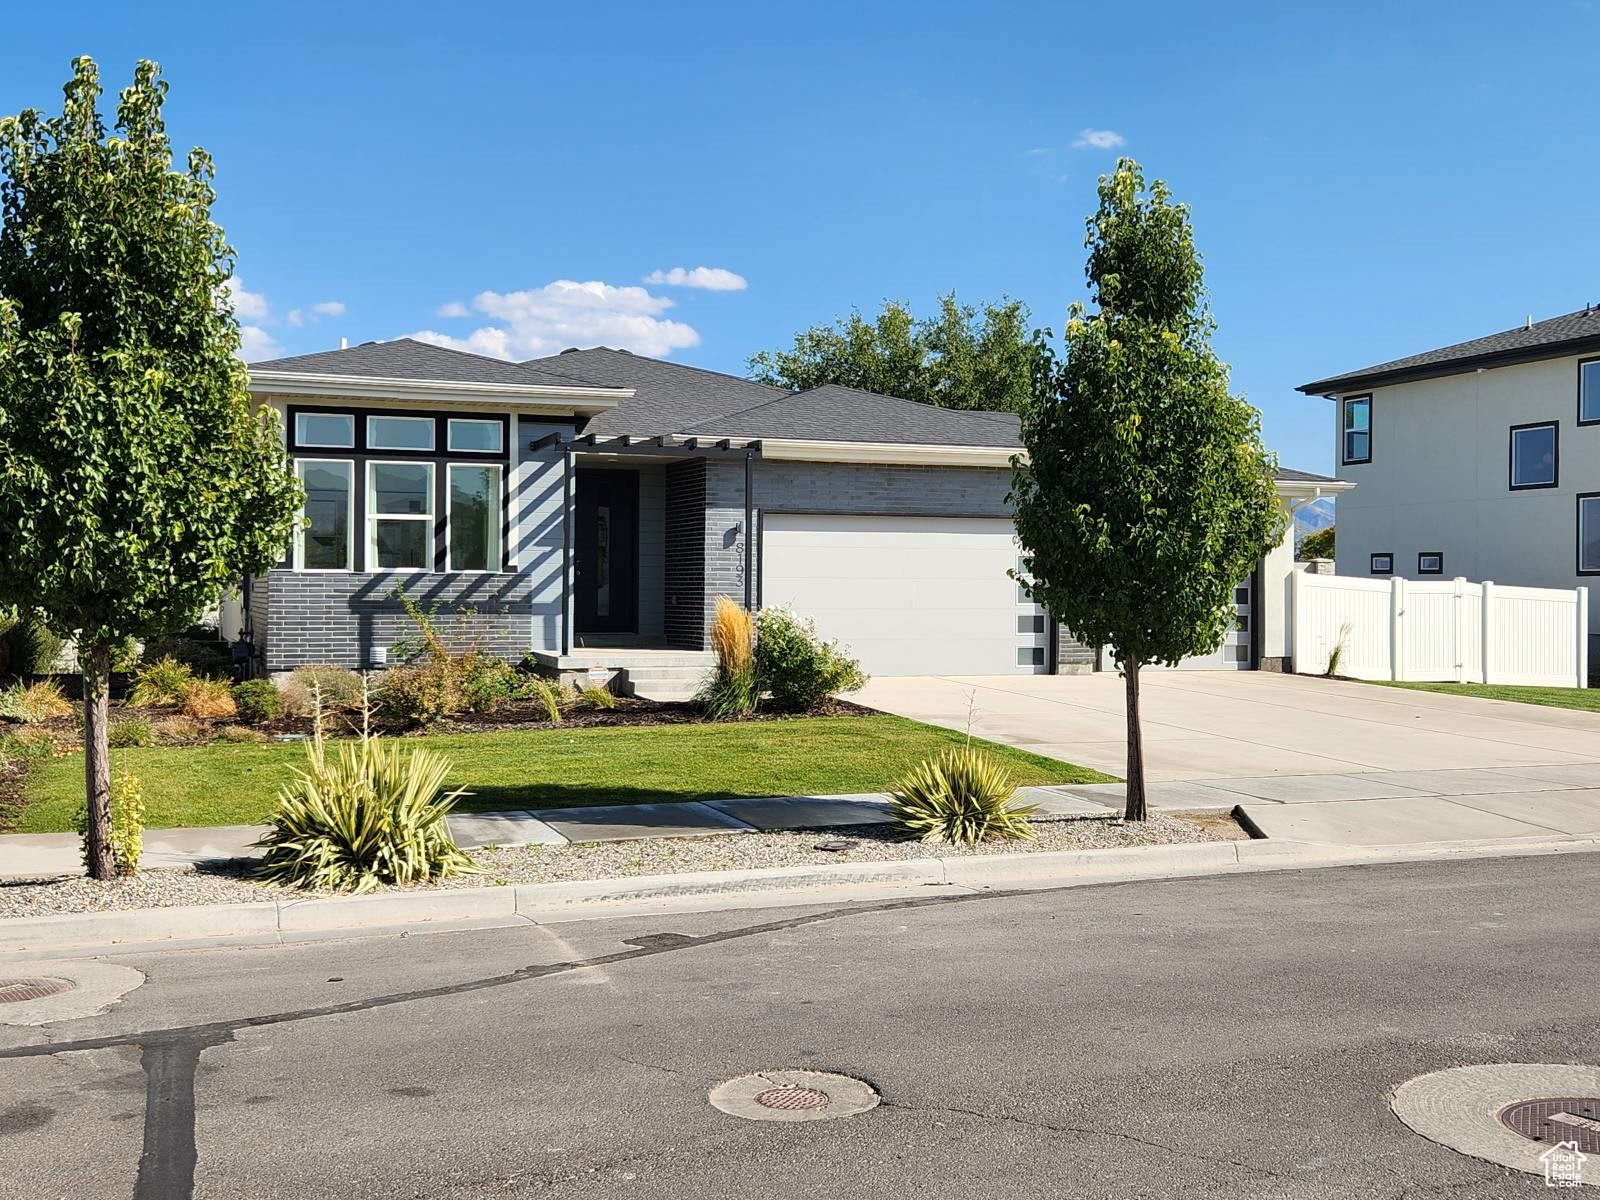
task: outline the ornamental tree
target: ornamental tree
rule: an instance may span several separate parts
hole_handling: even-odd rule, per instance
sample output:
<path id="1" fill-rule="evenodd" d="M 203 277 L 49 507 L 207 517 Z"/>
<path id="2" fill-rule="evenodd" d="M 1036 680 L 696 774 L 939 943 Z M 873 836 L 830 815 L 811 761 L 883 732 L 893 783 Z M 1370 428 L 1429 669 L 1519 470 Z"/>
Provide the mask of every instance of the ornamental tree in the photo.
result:
<path id="1" fill-rule="evenodd" d="M 1012 494 L 1031 592 L 1047 611 L 1087 643 L 1109 646 L 1125 679 L 1128 750 L 1126 820 L 1146 817 L 1139 693 L 1140 667 L 1216 651 L 1234 619 L 1233 591 L 1283 535 L 1285 518 L 1274 491 L 1276 464 L 1261 443 L 1258 411 L 1229 390 L 1227 369 L 1209 347 L 1213 329 L 1186 206 L 1174 203 L 1164 182 L 1147 186 L 1138 163 L 1126 158 L 1099 185 L 1099 210 L 1087 220 L 1088 274 L 1095 311 L 1072 305 L 1060 357 L 1042 363 L 1021 426 L 1027 461 L 1016 461 Z"/>
<path id="2" fill-rule="evenodd" d="M 109 134 L 96 107 L 101 90 L 94 62 L 76 58 L 60 117 L 29 110 L 0 120 L 0 531 L 0 601 L 39 611 L 54 632 L 76 637 L 83 671 L 89 874 L 102 880 L 115 873 L 109 842 L 108 694 L 112 648 L 128 636 L 150 637 L 192 625 L 231 582 L 274 562 L 290 534 L 301 497 L 271 416 L 253 416 L 226 286 L 234 255 L 209 213 L 214 199 L 212 160 L 197 148 L 177 171 L 160 115 L 167 88 L 155 63 L 141 61 L 118 103 L 114 131 Z"/>

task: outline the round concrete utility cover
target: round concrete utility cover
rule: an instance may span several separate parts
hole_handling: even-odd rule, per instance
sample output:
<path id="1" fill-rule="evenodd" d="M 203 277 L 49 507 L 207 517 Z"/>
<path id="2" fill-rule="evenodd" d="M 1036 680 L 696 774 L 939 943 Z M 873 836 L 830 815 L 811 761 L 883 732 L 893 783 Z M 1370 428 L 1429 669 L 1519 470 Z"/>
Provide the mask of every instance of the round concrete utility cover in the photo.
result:
<path id="1" fill-rule="evenodd" d="M 720 1084 L 709 1092 L 710 1103 L 719 1110 L 744 1119 L 786 1122 L 814 1121 L 858 1115 L 879 1106 L 880 1098 L 874 1089 L 864 1081 L 840 1074 L 800 1070 L 774 1070 L 738 1077 Z"/>
<path id="2" fill-rule="evenodd" d="M 1544 1158 L 1558 1142 L 1581 1142 L 1580 1135 L 1592 1136 L 1600 1117 L 1584 1115 L 1584 1105 L 1600 1114 L 1600 1068 L 1592 1066 L 1529 1064 L 1495 1064 L 1454 1068 L 1418 1077 L 1395 1088 L 1390 1108 L 1412 1131 L 1461 1153 L 1541 1177 L 1547 1172 Z M 1591 1162 L 1583 1183 L 1600 1188 L 1600 1162 Z M 1540 1121 L 1551 1121 L 1548 1139 L 1541 1132 Z"/>

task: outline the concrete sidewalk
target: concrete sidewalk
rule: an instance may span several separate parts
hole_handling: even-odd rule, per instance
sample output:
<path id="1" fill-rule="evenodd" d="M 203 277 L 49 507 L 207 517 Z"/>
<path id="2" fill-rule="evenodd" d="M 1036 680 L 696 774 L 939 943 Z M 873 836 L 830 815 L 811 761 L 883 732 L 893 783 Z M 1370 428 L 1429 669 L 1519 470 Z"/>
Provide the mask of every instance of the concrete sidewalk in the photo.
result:
<path id="1" fill-rule="evenodd" d="M 1151 782 L 1146 799 L 1154 811 L 1232 810 L 1237 807 L 1268 838 L 1346 846 L 1378 846 L 1600 834 L 1600 763 L 1513 768 L 1290 775 Z M 887 823 L 887 795 L 870 794 L 801 796 L 457 814 L 448 820 L 461 847 L 545 845 L 712 835 Z M 253 844 L 266 831 L 264 826 L 227 826 L 145 831 L 143 864 L 150 868 L 176 868 L 259 854 Z M 76 834 L 0 835 L 0 878 L 68 874 L 81 870 Z M 1121 810 L 1126 792 L 1123 783 L 1021 788 L 1017 795 L 1046 818 L 1113 815 Z"/>

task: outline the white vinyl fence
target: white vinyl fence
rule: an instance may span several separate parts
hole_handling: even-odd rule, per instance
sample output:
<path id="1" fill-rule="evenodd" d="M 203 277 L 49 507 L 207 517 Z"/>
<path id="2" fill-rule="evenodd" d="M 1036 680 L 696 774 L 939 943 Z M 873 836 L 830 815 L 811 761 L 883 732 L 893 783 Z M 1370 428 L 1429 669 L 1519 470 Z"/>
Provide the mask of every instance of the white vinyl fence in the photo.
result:
<path id="1" fill-rule="evenodd" d="M 1292 577 L 1293 661 L 1297 673 L 1324 674 L 1337 648 L 1336 674 L 1362 679 L 1488 683 L 1537 686 L 1586 687 L 1588 671 L 1588 588 L 1563 590 L 1500 586 L 1461 579 L 1430 581 L 1316 575 L 1297 570 Z"/>

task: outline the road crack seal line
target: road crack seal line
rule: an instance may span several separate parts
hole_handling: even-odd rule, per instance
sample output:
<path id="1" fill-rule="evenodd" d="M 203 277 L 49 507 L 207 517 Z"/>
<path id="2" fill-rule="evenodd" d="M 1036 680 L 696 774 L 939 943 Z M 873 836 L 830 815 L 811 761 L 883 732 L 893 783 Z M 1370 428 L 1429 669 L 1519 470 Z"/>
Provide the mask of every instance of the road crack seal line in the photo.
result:
<path id="1" fill-rule="evenodd" d="M 1273 1179 L 1284 1179 L 1288 1176 L 1251 1162 L 1207 1154 L 1119 1131 L 1060 1124 L 1005 1114 L 999 1114 L 952 1106 L 918 1105 L 882 1098 L 880 1106 L 915 1113 L 941 1113 L 1015 1125 L 1055 1133 L 1097 1137 L 1126 1142 L 1180 1156 L 1187 1159 L 1242 1169 Z"/>

